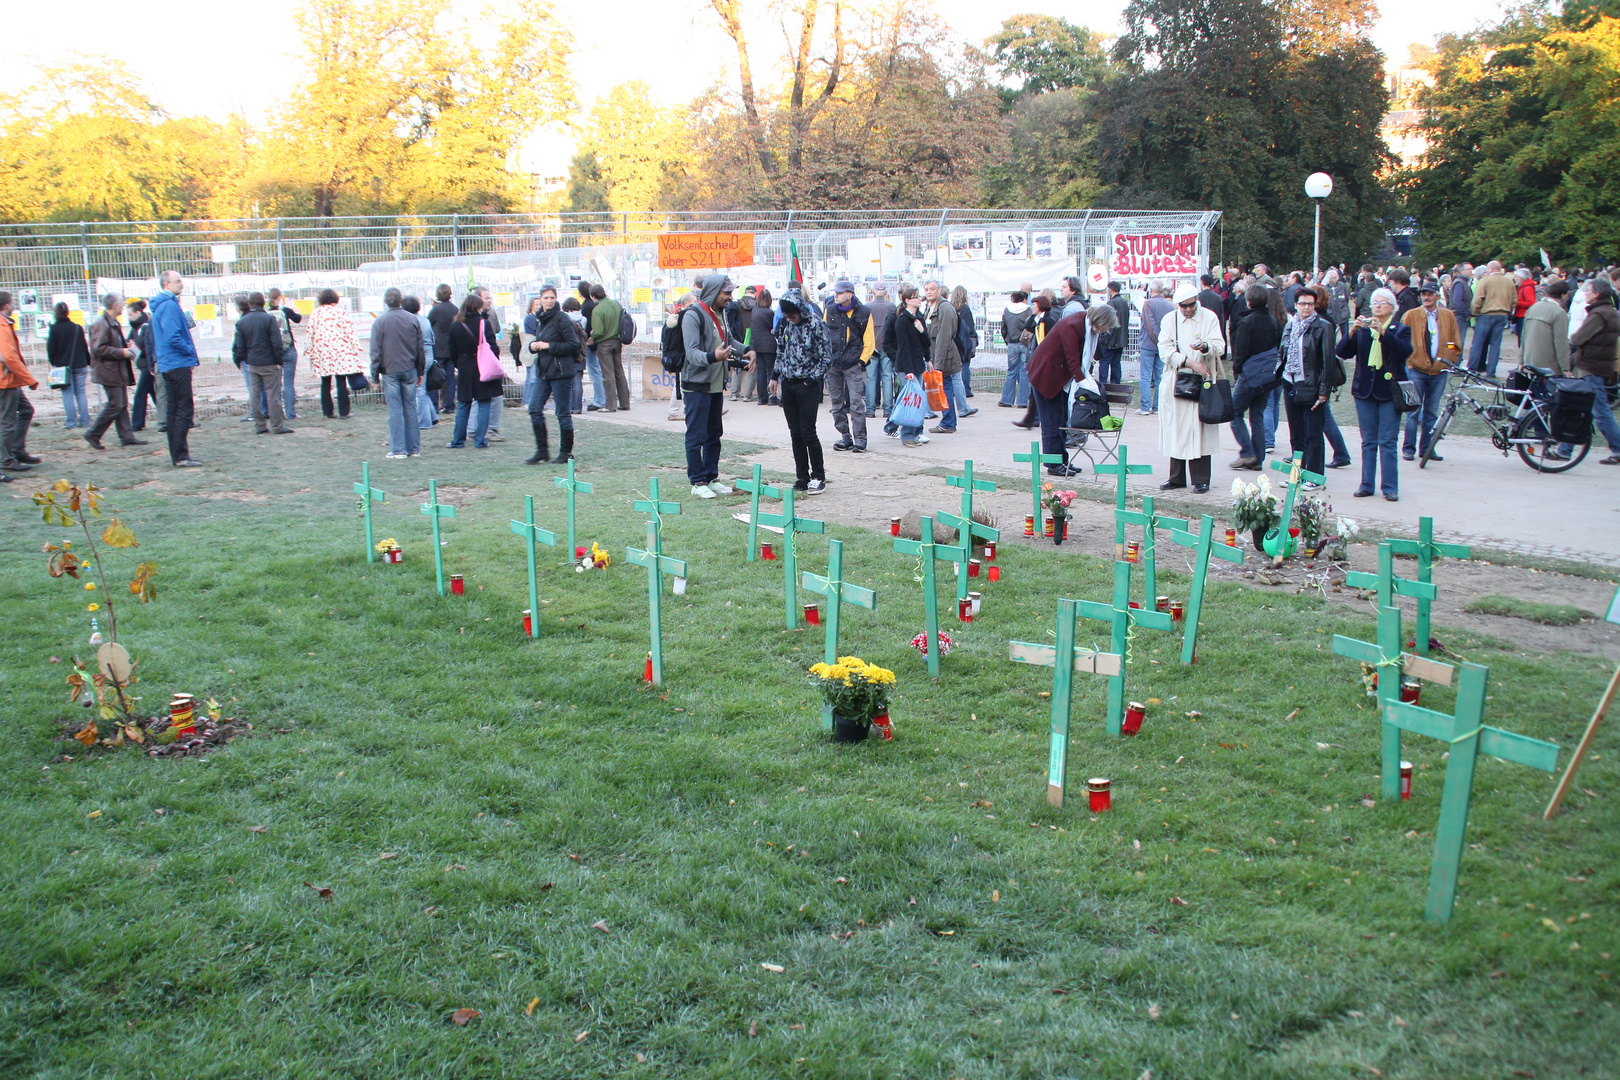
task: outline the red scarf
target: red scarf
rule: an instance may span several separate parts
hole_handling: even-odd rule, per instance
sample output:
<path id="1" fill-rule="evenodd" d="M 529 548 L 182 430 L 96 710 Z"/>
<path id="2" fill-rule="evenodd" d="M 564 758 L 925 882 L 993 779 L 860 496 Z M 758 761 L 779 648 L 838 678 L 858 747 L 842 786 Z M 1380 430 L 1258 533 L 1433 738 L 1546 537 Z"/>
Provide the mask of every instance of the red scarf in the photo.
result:
<path id="1" fill-rule="evenodd" d="M 699 301 L 698 306 L 709 318 L 714 325 L 719 337 L 717 348 L 726 344 L 728 339 L 728 334 L 722 321 L 706 302 Z"/>

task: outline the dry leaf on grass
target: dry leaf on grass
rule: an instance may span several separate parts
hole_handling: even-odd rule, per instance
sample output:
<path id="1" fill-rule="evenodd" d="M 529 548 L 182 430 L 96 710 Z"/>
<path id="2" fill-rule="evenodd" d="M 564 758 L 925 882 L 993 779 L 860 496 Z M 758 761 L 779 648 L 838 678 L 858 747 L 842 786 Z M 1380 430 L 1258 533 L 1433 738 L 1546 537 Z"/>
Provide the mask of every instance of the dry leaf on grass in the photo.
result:
<path id="1" fill-rule="evenodd" d="M 86 816 L 90 819 L 95 819 L 101 817 L 103 813 L 100 809 L 95 811 L 91 812 Z"/>
<path id="2" fill-rule="evenodd" d="M 551 889 L 554 887 L 553 883 L 546 883 L 539 886 L 539 891 L 543 892 Z"/>
<path id="3" fill-rule="evenodd" d="M 765 962 L 760 963 L 762 969 L 772 973 L 781 973 L 785 972 L 785 967 L 776 964 Z"/>
<path id="4" fill-rule="evenodd" d="M 610 933 L 609 928 L 605 920 L 599 920 L 592 924 L 590 928 L 598 930 L 605 934 Z"/>
<path id="5" fill-rule="evenodd" d="M 541 1000 L 537 995 L 528 1004 L 525 1009 L 525 1015 L 528 1016 L 532 1015 Z"/>
<path id="6" fill-rule="evenodd" d="M 256 833 L 267 833 L 267 826 L 249 826 L 248 831 Z"/>
<path id="7" fill-rule="evenodd" d="M 638 1052 L 635 1056 L 636 1063 L 641 1064 L 646 1063 L 647 1059 L 646 1055 Z"/>
<path id="8" fill-rule="evenodd" d="M 450 1017 L 451 1021 L 459 1026 L 466 1026 L 471 1020 L 480 1016 L 480 1011 L 469 1008 L 459 1008 L 452 1013 Z"/>
<path id="9" fill-rule="evenodd" d="M 1148 1012 L 1150 1019 L 1157 1020 L 1163 1015 L 1158 1005 L 1155 1003 L 1150 1005 Z"/>
<path id="10" fill-rule="evenodd" d="M 585 1040 L 590 1033 L 589 1029 L 580 1031 L 575 1037 L 573 1041 L 577 1044 Z"/>
<path id="11" fill-rule="evenodd" d="M 748 1031 L 748 1037 L 757 1037 L 759 1033 L 757 1020 L 751 1022 Z"/>
<path id="12" fill-rule="evenodd" d="M 330 887 L 316 886 L 309 882 L 302 882 L 305 886 L 318 894 L 320 898 L 328 900 L 332 898 L 332 890 Z"/>
<path id="13" fill-rule="evenodd" d="M 1170 903 L 1174 906 L 1189 906 L 1188 902 L 1178 896 L 1172 896 L 1170 899 Z"/>
<path id="14" fill-rule="evenodd" d="M 395 852 L 382 852 L 379 857 L 380 860 L 389 860 L 399 858 L 399 853 Z"/>

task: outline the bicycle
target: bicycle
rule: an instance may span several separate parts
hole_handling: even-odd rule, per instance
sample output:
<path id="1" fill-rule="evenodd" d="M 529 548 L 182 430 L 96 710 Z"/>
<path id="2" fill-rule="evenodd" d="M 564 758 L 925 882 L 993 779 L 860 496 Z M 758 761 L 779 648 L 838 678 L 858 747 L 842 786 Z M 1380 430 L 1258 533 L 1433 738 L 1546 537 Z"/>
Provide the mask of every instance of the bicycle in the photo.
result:
<path id="1" fill-rule="evenodd" d="M 1464 367 L 1447 365 L 1447 374 L 1462 381 L 1455 389 L 1449 390 L 1418 466 L 1424 468 L 1436 451 L 1460 405 L 1469 407 L 1491 430 L 1491 443 L 1505 455 L 1515 451 L 1527 466 L 1539 472 L 1562 473 L 1580 464 L 1590 450 L 1590 439 L 1574 445 L 1571 455 L 1563 458 L 1557 450 L 1566 441 L 1554 436 L 1547 380 L 1556 376 L 1551 370 L 1524 366 L 1511 373 L 1507 385 Z M 1472 387 L 1488 400 L 1482 403 L 1469 393 Z"/>

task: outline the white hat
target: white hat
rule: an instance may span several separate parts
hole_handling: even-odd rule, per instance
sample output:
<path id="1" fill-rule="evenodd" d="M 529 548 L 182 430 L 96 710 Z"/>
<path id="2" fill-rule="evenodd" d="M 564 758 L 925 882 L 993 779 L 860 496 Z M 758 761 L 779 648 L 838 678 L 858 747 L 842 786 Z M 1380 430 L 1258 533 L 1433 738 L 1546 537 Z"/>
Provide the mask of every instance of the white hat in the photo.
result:
<path id="1" fill-rule="evenodd" d="M 1197 289 L 1191 283 L 1184 283 L 1178 286 L 1174 294 L 1173 301 L 1178 306 L 1190 300 L 1196 300 L 1199 294 Z"/>

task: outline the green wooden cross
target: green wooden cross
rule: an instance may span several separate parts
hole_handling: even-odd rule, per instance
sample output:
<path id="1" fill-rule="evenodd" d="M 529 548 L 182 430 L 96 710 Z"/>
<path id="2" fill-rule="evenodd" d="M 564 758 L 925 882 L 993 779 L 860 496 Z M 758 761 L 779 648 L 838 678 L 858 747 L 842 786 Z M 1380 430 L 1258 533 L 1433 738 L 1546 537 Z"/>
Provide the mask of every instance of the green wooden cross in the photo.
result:
<path id="1" fill-rule="evenodd" d="M 757 558 L 758 549 L 759 505 L 762 491 L 765 486 L 762 481 L 762 466 L 756 462 L 752 469 L 752 479 L 738 481 L 736 487 L 751 494 L 750 502 L 747 561 L 752 562 Z"/>
<path id="2" fill-rule="evenodd" d="M 797 602 L 796 536 L 799 532 L 821 534 L 826 530 L 823 521 L 797 517 L 795 509 L 795 490 L 791 484 L 783 484 L 780 488 L 762 485 L 759 493 L 769 498 L 781 498 L 783 511 L 779 514 L 763 513 L 757 515 L 759 524 L 782 527 L 783 531 L 783 548 L 785 611 L 786 628 L 790 630 L 797 628 L 801 614 Z"/>
<path id="3" fill-rule="evenodd" d="M 1148 474 L 1152 472 L 1152 465 L 1130 465 L 1128 458 L 1128 446 L 1122 443 L 1118 445 L 1117 463 L 1096 465 L 1094 471 L 1099 474 L 1111 474 L 1116 476 L 1116 512 L 1126 510 L 1127 486 L 1127 474 Z M 1125 530 L 1125 522 L 1116 517 L 1116 544 L 1115 561 L 1124 560 Z"/>
<path id="4" fill-rule="evenodd" d="M 446 595 L 445 580 L 443 568 L 441 532 L 441 519 L 457 517 L 455 506 L 438 503 L 436 489 L 436 480 L 430 480 L 430 501 L 421 505 L 420 513 L 430 517 L 432 522 L 433 548 L 435 563 L 437 590 L 441 597 Z"/>
<path id="5" fill-rule="evenodd" d="M 1333 635 L 1333 652 L 1374 666 L 1378 674 L 1376 691 L 1382 718 L 1381 783 L 1383 797 L 1388 801 L 1399 797 L 1399 773 L 1401 757 L 1401 729 L 1390 722 L 1389 704 L 1398 703 L 1403 676 L 1410 675 L 1450 686 L 1455 668 L 1450 665 L 1403 653 L 1401 647 L 1400 611 L 1391 607 L 1382 607 L 1378 614 L 1377 643 L 1370 643 L 1340 635 Z"/>
<path id="6" fill-rule="evenodd" d="M 573 558 L 577 553 L 576 524 L 576 494 L 581 492 L 587 494 L 594 493 L 591 482 L 580 481 L 575 478 L 576 461 L 571 457 L 567 463 L 567 477 L 553 477 L 554 484 L 566 491 L 567 507 L 567 540 L 569 557 Z"/>
<path id="7" fill-rule="evenodd" d="M 999 541 L 999 530 L 973 521 L 973 491 L 978 490 L 994 492 L 997 488 L 993 482 L 973 479 L 973 461 L 968 459 L 964 461 L 964 474 L 960 477 L 946 476 L 947 485 L 963 488 L 960 516 L 945 512 L 938 512 L 935 519 L 959 531 L 958 543 L 967 549 L 971 559 L 975 541 Z M 966 599 L 968 594 L 968 565 L 966 559 L 957 565 L 957 600 Z"/>
<path id="8" fill-rule="evenodd" d="M 534 523 L 534 501 L 532 495 L 525 495 L 525 517 L 523 521 L 511 520 L 510 525 L 511 532 L 525 538 L 530 606 L 530 631 L 532 640 L 540 636 L 540 613 L 538 607 L 536 544 L 541 543 L 556 547 L 556 533 L 537 527 Z"/>
<path id="9" fill-rule="evenodd" d="M 362 481 L 352 486 L 354 490 L 360 497 L 360 501 L 364 514 L 366 552 L 367 562 L 375 561 L 375 552 L 372 515 L 372 503 L 385 501 L 385 492 L 371 487 L 369 479 L 369 462 L 362 462 Z"/>
<path id="10" fill-rule="evenodd" d="M 1125 665 L 1128 661 L 1128 640 L 1130 624 L 1134 623 L 1156 630 L 1168 630 L 1171 626 L 1171 615 L 1143 608 L 1133 609 L 1129 607 L 1130 563 L 1116 560 L 1112 602 L 1108 604 L 1086 600 L 1078 601 L 1078 617 L 1108 622 L 1112 631 L 1109 651 L 1122 659 L 1118 673 L 1110 676 L 1108 694 L 1107 732 L 1116 736 L 1121 734 L 1125 701 Z"/>
<path id="11" fill-rule="evenodd" d="M 1324 475 L 1303 470 L 1302 463 L 1302 453 L 1296 451 L 1291 459 L 1271 462 L 1269 467 L 1286 475 L 1284 482 L 1286 493 L 1280 524 L 1269 531 L 1263 539 L 1262 546 L 1267 553 L 1274 556 L 1287 550 L 1293 508 L 1302 479 L 1324 485 L 1327 481 Z"/>
<path id="12" fill-rule="evenodd" d="M 1144 607 L 1151 607 L 1156 599 L 1156 528 L 1164 527 L 1174 530 L 1186 530 L 1188 523 L 1187 519 L 1155 514 L 1153 496 L 1143 496 L 1141 512 L 1116 508 L 1116 536 L 1124 536 L 1120 522 L 1139 525 L 1143 528 L 1143 540 L 1138 556 L 1143 569 L 1144 591 Z M 1116 560 L 1125 558 L 1125 553 L 1116 542 Z"/>
<path id="13" fill-rule="evenodd" d="M 1477 759 L 1482 753 L 1549 772 L 1555 772 L 1560 746 L 1482 724 L 1489 668 L 1464 662 L 1459 679 L 1454 716 L 1396 700 L 1386 704 L 1385 716 L 1390 725 L 1450 744 L 1425 912 L 1427 922 L 1445 923 L 1453 911 Z"/>
<path id="14" fill-rule="evenodd" d="M 1432 565 L 1437 557 L 1471 558 L 1471 547 L 1467 545 L 1435 542 L 1433 538 L 1433 518 L 1425 516 L 1419 518 L 1419 535 L 1417 540 L 1392 539 L 1387 542 L 1395 553 L 1415 555 L 1418 563 L 1417 582 L 1432 584 Z M 1429 655 L 1431 603 L 1432 598 L 1419 594 L 1417 598 L 1417 611 L 1414 645 L 1421 655 Z"/>
<path id="15" fill-rule="evenodd" d="M 1202 515 L 1199 534 L 1193 535 L 1185 529 L 1173 529 L 1169 538 L 1175 543 L 1195 549 L 1193 579 L 1184 619 L 1182 662 L 1188 664 L 1193 663 L 1209 560 L 1211 554 L 1240 565 L 1244 559 L 1244 551 L 1215 539 L 1214 517 Z"/>
<path id="16" fill-rule="evenodd" d="M 802 575 L 803 586 L 806 590 L 827 596 L 828 610 L 825 625 L 824 661 L 831 666 L 837 662 L 841 607 L 845 602 L 875 611 L 875 594 L 872 590 L 843 582 L 842 574 L 842 541 L 829 537 L 828 573 L 825 577 L 807 572 Z M 831 705 L 825 703 L 823 713 L 824 730 L 833 730 L 833 715 Z"/>
<path id="17" fill-rule="evenodd" d="M 1418 602 L 1425 606 L 1436 597 L 1436 588 L 1432 583 L 1397 577 L 1393 568 L 1393 547 L 1391 541 L 1384 541 L 1379 544 L 1378 556 L 1379 568 L 1376 574 L 1357 571 L 1346 572 L 1346 584 L 1357 588 L 1376 589 L 1378 609 L 1391 608 L 1397 611 L 1397 630 L 1400 631 L 1401 619 L 1396 596 L 1408 596 L 1417 598 Z M 1427 634 L 1422 636 L 1426 648 Z"/>
<path id="18" fill-rule="evenodd" d="M 1042 454 L 1041 449 L 1041 442 L 1032 440 L 1030 454 L 1013 454 L 1013 460 L 1017 463 L 1027 463 L 1031 464 L 1033 513 L 1039 536 L 1039 527 L 1042 520 L 1041 475 L 1041 465 L 1061 464 L 1066 460 L 1063 454 Z"/>
<path id="19" fill-rule="evenodd" d="M 652 477 L 650 481 L 650 498 L 633 500 L 633 508 L 638 511 L 652 515 L 650 522 L 661 529 L 661 518 L 663 514 L 680 515 L 682 506 L 676 502 L 660 500 L 658 477 Z"/>
<path id="20" fill-rule="evenodd" d="M 1013 641 L 1009 643 L 1009 660 L 1016 662 L 1054 668 L 1052 697 L 1048 800 L 1052 806 L 1062 808 L 1065 796 L 1070 717 L 1073 691 L 1073 674 L 1077 672 L 1122 677 L 1123 669 L 1121 655 L 1078 648 L 1074 644 L 1080 601 L 1059 598 L 1056 628 L 1056 645 L 1051 645 Z M 1072 663 L 1057 664 L 1057 656 L 1071 657 Z"/>
<path id="21" fill-rule="evenodd" d="M 662 686 L 661 596 L 663 576 L 666 572 L 682 579 L 687 575 L 687 562 L 662 555 L 661 547 L 661 530 L 659 520 L 655 517 L 647 522 L 647 550 L 626 547 L 627 562 L 648 568 L 649 615 L 653 686 Z M 657 480 L 653 479 L 653 494 L 655 503 Z"/>
<path id="22" fill-rule="evenodd" d="M 925 610 L 925 632 L 928 649 L 926 658 L 930 677 L 938 678 L 940 657 L 938 608 L 934 562 L 966 562 L 968 549 L 960 545 L 942 545 L 934 543 L 934 520 L 930 515 L 920 518 L 920 540 L 897 538 L 892 541 L 895 552 L 920 557 Z"/>

